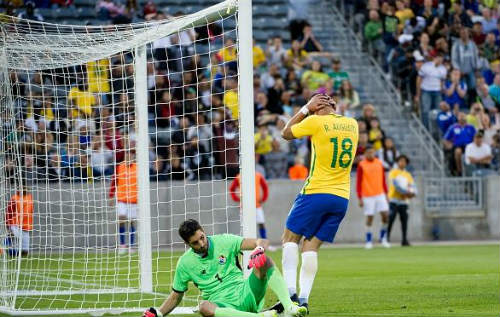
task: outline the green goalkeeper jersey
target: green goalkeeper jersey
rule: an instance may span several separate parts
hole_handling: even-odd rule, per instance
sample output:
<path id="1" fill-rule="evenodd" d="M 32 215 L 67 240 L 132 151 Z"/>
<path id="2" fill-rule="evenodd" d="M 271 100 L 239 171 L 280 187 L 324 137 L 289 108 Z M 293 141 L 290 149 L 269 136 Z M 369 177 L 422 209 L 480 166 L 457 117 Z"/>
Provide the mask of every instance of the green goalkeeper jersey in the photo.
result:
<path id="1" fill-rule="evenodd" d="M 239 302 L 244 283 L 243 273 L 238 263 L 238 257 L 240 253 L 243 238 L 235 235 L 227 234 L 208 236 L 209 245 L 208 254 L 204 257 L 196 253 L 191 249 L 187 250 L 179 259 L 177 265 L 173 285 L 173 290 L 177 292 L 183 292 L 187 291 L 189 281 L 193 282 L 193 284 L 201 290 L 203 299 L 220 304 L 231 304 Z"/>

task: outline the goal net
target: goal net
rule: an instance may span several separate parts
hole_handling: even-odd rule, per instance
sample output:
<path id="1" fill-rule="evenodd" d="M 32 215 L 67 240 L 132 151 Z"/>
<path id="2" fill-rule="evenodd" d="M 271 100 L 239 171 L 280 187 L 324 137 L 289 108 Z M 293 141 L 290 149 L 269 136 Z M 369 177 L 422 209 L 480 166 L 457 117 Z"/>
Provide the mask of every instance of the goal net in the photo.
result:
<path id="1" fill-rule="evenodd" d="M 74 26 L 40 23 L 1 15 L 0 91 L 0 312 L 18 315 L 33 315 L 69 313 L 117 314 L 126 311 L 141 311 L 150 306 L 158 307 L 170 292 L 177 259 L 186 248 L 177 231 L 180 222 L 190 218 L 199 219 L 208 234 L 231 233 L 251 236 L 255 234 L 253 188 L 253 117 L 251 39 L 251 5 L 249 0 L 226 1 L 192 14 L 170 17 L 160 14 L 153 21 L 124 25 Z M 177 313 L 190 313 L 199 300 L 196 288 L 192 285 Z M 230 181 L 241 172 L 242 205 L 232 201 L 228 190 Z"/>

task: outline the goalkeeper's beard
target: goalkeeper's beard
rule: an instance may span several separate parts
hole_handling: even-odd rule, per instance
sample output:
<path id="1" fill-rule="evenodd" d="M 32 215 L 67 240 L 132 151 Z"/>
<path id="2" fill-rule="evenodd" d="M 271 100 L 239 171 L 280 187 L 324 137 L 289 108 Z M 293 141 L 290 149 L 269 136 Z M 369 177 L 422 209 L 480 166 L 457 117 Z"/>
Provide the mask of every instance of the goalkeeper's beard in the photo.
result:
<path id="1" fill-rule="evenodd" d="M 202 256 L 206 256 L 208 253 L 209 246 L 210 240 L 207 239 L 207 242 L 206 246 L 199 249 L 198 250 L 193 248 L 193 251 L 198 254 Z"/>

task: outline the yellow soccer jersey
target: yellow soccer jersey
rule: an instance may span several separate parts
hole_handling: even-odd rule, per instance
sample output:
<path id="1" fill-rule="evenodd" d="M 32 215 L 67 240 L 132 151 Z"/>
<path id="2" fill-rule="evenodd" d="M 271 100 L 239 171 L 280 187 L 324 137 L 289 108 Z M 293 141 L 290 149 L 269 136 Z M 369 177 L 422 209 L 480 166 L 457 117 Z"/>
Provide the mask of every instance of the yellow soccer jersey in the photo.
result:
<path id="1" fill-rule="evenodd" d="M 321 116 L 313 115 L 306 118 L 301 122 L 293 125 L 291 129 L 294 137 L 298 138 L 306 136 L 311 136 L 312 146 L 310 174 L 306 180 L 302 192 L 304 194 L 309 194 L 322 193 L 333 194 L 348 199 L 350 195 L 350 174 L 352 165 L 356 152 L 358 141 L 358 126 L 356 120 L 346 117 L 334 114 Z"/>

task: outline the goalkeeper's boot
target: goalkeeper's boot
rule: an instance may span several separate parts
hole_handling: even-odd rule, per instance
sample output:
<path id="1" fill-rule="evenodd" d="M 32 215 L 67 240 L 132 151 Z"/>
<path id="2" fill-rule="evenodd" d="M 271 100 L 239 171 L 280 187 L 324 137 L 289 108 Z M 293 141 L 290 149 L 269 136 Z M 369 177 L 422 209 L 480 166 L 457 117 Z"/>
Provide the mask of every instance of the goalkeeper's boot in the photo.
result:
<path id="1" fill-rule="evenodd" d="M 287 317 L 303 317 L 307 315 L 307 308 L 303 306 L 299 306 L 297 303 L 293 303 L 289 308 L 285 310 L 285 312 L 284 316 Z"/>
<path id="2" fill-rule="evenodd" d="M 269 308 L 269 310 L 275 310 L 279 313 L 277 314 L 282 314 L 284 311 L 284 307 L 283 305 L 279 300 L 276 304 Z M 299 301 L 297 294 L 293 294 L 290 298 L 294 303 L 298 303 Z"/>

